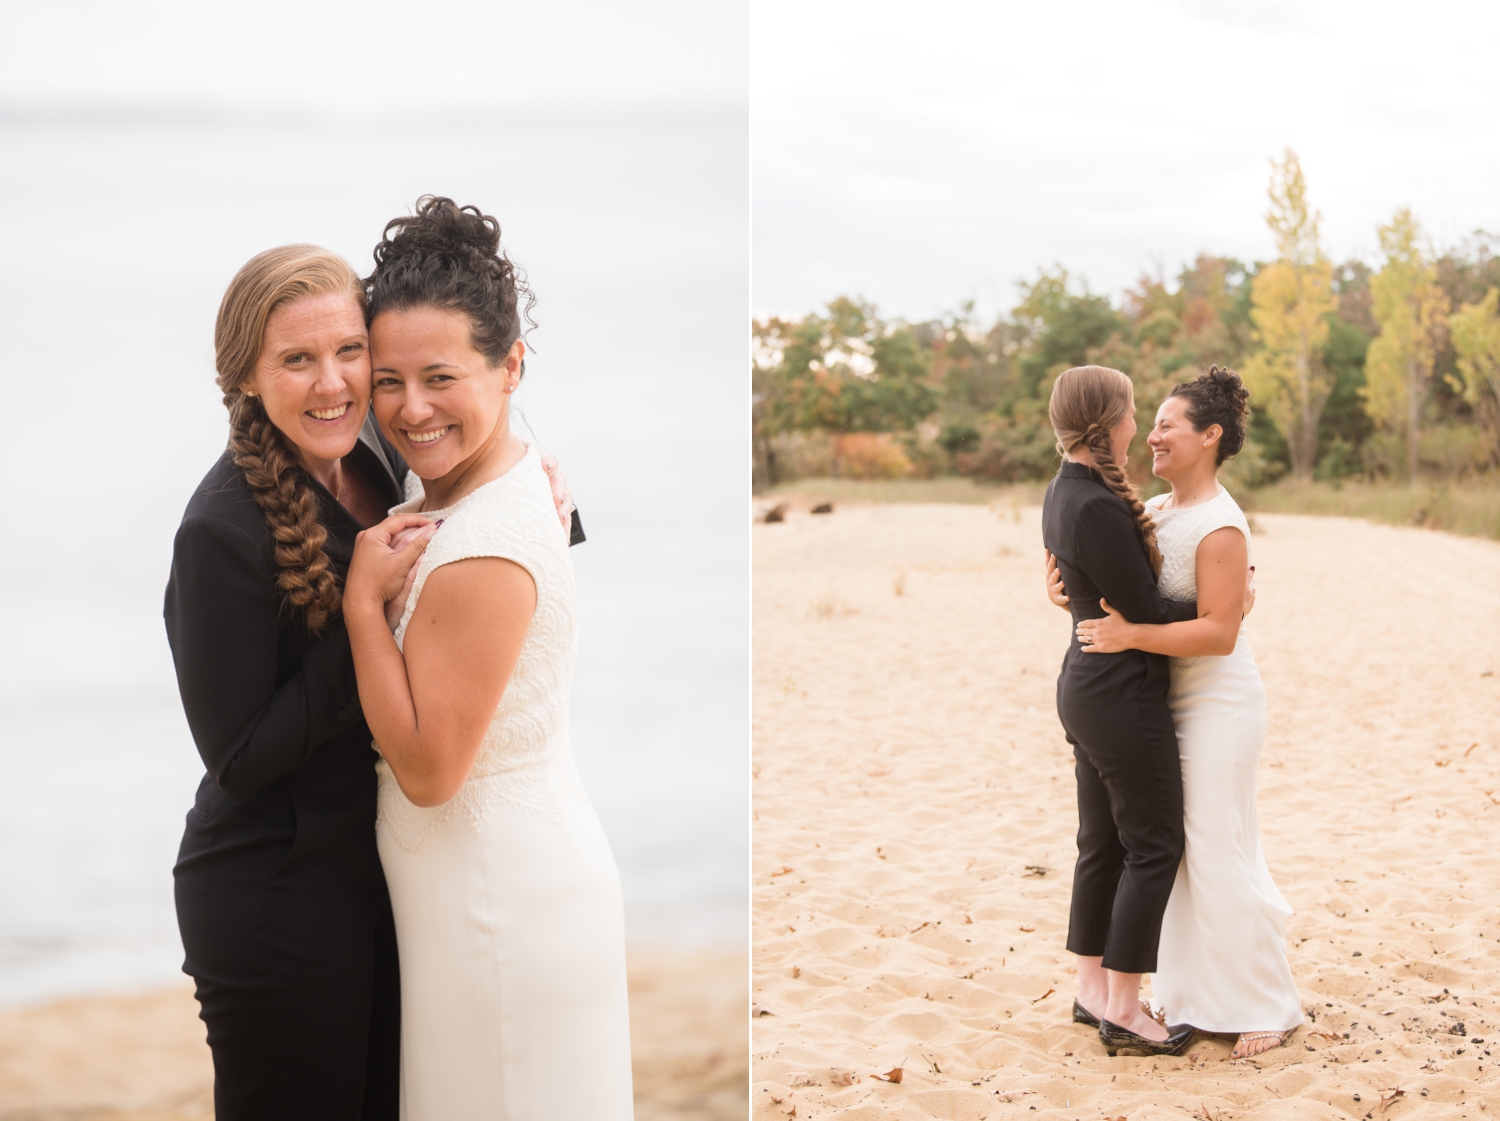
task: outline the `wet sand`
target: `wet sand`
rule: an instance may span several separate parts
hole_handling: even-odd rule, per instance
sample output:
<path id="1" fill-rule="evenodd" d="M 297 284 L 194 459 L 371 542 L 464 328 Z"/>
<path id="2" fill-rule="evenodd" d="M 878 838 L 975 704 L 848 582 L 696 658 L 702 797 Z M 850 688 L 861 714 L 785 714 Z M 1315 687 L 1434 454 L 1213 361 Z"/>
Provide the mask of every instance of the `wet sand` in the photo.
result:
<path id="1" fill-rule="evenodd" d="M 1106 1057 L 1094 1033 L 1069 1019 L 1076 978 L 1064 946 L 1076 824 L 1071 759 L 1055 716 L 1054 689 L 1069 622 L 1041 593 L 1039 508 L 866 504 L 815 517 L 794 506 L 784 523 L 754 528 L 754 866 L 753 1117 L 971 1120 L 1005 1118 L 1453 1118 L 1500 1117 L 1500 1083 L 1487 1052 L 1499 1042 L 1500 866 L 1500 647 L 1500 544 L 1342 519 L 1260 515 L 1255 539 L 1259 601 L 1248 634 L 1268 688 L 1271 727 L 1260 770 L 1260 823 L 1270 870 L 1297 913 L 1289 925 L 1290 959 L 1309 1020 L 1285 1046 L 1248 1062 L 1225 1062 L 1232 1039 L 1201 1036 L 1185 1058 Z M 900 1083 L 873 1077 L 901 1068 Z"/>
<path id="2" fill-rule="evenodd" d="M 202 1121 L 213 1117 L 211 1061 L 190 986 L 139 994 L 74 998 L 36 1007 L 0 1011 L 0 1121 Z M 637 1121 L 741 1121 L 746 1111 L 747 1052 L 745 1010 L 746 960 L 744 954 L 659 951 L 631 951 L 629 965 Z"/>

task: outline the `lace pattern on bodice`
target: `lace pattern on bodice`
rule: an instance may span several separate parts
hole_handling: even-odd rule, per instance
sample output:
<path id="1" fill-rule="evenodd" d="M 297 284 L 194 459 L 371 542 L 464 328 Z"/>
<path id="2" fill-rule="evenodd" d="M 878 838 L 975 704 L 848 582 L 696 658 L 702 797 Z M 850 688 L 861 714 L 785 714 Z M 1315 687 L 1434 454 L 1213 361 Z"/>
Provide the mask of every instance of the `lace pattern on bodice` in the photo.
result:
<path id="1" fill-rule="evenodd" d="M 492 804 L 502 801 L 560 822 L 568 799 L 586 796 L 576 772 L 568 737 L 568 700 L 576 652 L 573 573 L 566 532 L 560 527 L 537 450 L 533 446 L 506 474 L 482 486 L 445 510 L 425 512 L 445 520 L 418 564 L 418 573 L 395 636 L 400 647 L 428 576 L 441 565 L 475 557 L 503 557 L 523 566 L 536 582 L 537 604 L 516 666 L 487 731 L 467 780 L 454 798 L 438 807 L 418 808 L 405 797 L 388 765 L 380 760 L 377 821 L 384 823 L 402 846 L 414 851 L 429 834 L 455 815 L 464 812 L 479 827 Z M 420 490 L 392 512 L 414 512 L 422 502 Z"/>
<path id="2" fill-rule="evenodd" d="M 1196 556 L 1199 544 L 1210 533 L 1221 528 L 1234 527 L 1244 533 L 1247 549 L 1253 564 L 1253 545 L 1247 519 L 1228 491 L 1221 486 L 1218 495 L 1209 501 L 1185 508 L 1161 509 L 1168 495 L 1157 496 L 1146 503 L 1156 527 L 1158 546 L 1162 556 L 1162 567 L 1158 585 L 1164 597 L 1187 602 L 1196 599 Z M 1199 658 L 1171 658 L 1172 665 L 1191 665 Z"/>

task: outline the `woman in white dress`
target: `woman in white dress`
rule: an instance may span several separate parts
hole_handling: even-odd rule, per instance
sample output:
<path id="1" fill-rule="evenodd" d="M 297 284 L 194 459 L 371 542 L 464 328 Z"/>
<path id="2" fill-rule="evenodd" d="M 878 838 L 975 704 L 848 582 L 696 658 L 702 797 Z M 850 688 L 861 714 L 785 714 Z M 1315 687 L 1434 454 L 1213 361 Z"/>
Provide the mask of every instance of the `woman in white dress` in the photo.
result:
<path id="1" fill-rule="evenodd" d="M 538 454 L 509 431 L 509 400 L 523 373 L 522 305 L 531 296 L 500 249 L 497 221 L 446 199 L 424 198 L 415 217 L 390 222 L 368 283 L 374 413 L 422 486 L 387 520 L 359 537 L 344 600 L 362 705 L 380 753 L 377 841 L 394 911 L 401 972 L 401 1117 L 406 1121 L 623 1121 L 633 1116 L 621 894 L 610 847 L 576 774 L 568 739 L 568 698 L 577 642 L 571 561 Z M 403 581 L 400 553 L 413 542 L 426 551 Z M 406 604 L 393 635 L 383 607 L 405 594 Z"/>
<path id="2" fill-rule="evenodd" d="M 1285 925 L 1292 912 L 1270 876 L 1261 847 L 1257 819 L 1257 767 L 1266 733 L 1266 693 L 1241 622 L 1251 568 L 1251 536 L 1244 513 L 1217 480 L 1218 467 L 1242 448 L 1249 396 L 1236 373 L 1216 367 L 1193 381 L 1178 385 L 1160 408 L 1148 442 L 1153 454 L 1153 473 L 1171 484 L 1171 493 L 1150 500 L 1163 562 L 1158 586 L 1165 597 L 1199 602 L 1198 619 L 1162 625 L 1134 625 L 1112 610 L 1106 619 L 1081 622 L 1076 630 L 1088 650 L 1106 653 L 1135 648 L 1172 656 L 1169 695 L 1183 772 L 1185 851 L 1164 916 L 1153 1000 L 1172 1022 L 1189 1023 L 1203 1031 L 1239 1035 L 1231 1057 L 1246 1057 L 1281 1044 L 1303 1017 L 1287 958 Z"/>

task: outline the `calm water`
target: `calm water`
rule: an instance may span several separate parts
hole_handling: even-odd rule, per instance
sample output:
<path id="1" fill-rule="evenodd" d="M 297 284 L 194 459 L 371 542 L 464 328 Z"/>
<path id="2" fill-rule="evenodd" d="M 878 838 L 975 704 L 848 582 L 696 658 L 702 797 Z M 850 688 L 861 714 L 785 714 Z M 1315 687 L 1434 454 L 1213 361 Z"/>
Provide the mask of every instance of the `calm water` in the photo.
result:
<path id="1" fill-rule="evenodd" d="M 562 458 L 591 540 L 574 551 L 582 631 L 571 724 L 580 768 L 621 864 L 631 940 L 668 945 L 745 944 L 748 841 L 748 552 L 745 343 L 748 290 L 746 127 L 742 118 L 596 121 L 562 118 L 440 127 L 180 121 L 0 121 L 0 379 L 8 414 L 1 451 L 13 494 L 7 547 L 0 550 L 5 641 L 0 646 L 0 1002 L 153 983 L 181 976 L 169 870 L 201 767 L 180 712 L 160 612 L 173 532 L 187 498 L 224 446 L 225 416 L 212 382 L 212 322 L 223 288 L 243 260 L 268 246 L 308 240 L 338 250 L 364 272 L 383 224 L 429 190 L 478 204 L 501 219 L 509 252 L 526 268 L 539 298 L 519 427 Z"/>

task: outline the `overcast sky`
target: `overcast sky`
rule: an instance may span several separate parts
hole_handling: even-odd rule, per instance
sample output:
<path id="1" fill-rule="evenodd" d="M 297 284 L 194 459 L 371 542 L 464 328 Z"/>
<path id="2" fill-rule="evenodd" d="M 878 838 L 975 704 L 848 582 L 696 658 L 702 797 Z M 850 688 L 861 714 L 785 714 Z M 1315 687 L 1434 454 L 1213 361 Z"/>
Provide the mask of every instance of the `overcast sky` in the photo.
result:
<path id="1" fill-rule="evenodd" d="M 744 110 L 747 9 L 743 1 L 655 0 L 535 0 L 502 4 L 490 0 L 448 0 L 430 5 L 401 0 L 159 0 L 52 0 L 6 5 L 0 48 L 0 111 L 125 108 L 362 113 L 402 112 L 411 116 L 456 111 L 539 106 L 610 112 L 689 108 L 710 111 Z"/>
<path id="2" fill-rule="evenodd" d="M 882 0 L 754 0 L 751 33 L 754 305 L 758 313 L 808 311 L 838 294 L 863 294 L 894 314 L 926 317 L 973 298 L 987 314 L 1015 303 L 1015 281 L 1056 260 L 1112 294 L 1161 267 L 1169 277 L 1201 250 L 1261 260 L 1274 252 L 1264 219 L 1270 158 L 1289 146 L 1299 153 L 1332 257 L 1375 257 L 1375 226 L 1408 204 L 1439 243 L 1450 243 L 1481 227 L 1500 232 L 1500 138 L 1496 112 L 1500 7 L 1450 0 L 1414 4 L 1200 0 L 1071 0 L 1067 3 L 898 3 Z"/>

